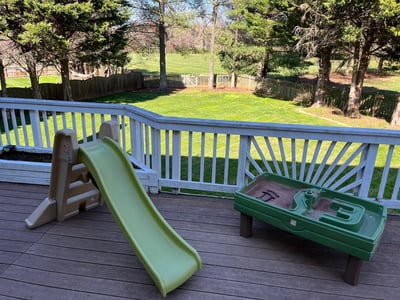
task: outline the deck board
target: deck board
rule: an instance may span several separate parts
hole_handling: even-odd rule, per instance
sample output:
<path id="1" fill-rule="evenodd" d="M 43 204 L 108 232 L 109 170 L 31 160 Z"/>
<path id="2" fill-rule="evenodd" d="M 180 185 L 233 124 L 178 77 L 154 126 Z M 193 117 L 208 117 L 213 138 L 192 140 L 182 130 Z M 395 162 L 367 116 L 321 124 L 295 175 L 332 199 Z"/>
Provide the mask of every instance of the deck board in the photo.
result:
<path id="1" fill-rule="evenodd" d="M 358 286 L 347 285 L 342 279 L 347 256 L 343 253 L 300 238 L 261 222 L 255 221 L 253 237 L 247 239 L 239 236 L 239 213 L 233 210 L 231 200 L 193 196 L 162 194 L 150 196 L 156 206 L 172 227 L 198 251 L 203 261 L 203 268 L 179 288 L 168 295 L 167 299 L 360 299 L 398 299 L 400 276 L 400 229 L 400 216 L 389 216 L 381 243 L 371 262 L 364 262 Z M 33 230 L 25 229 L 24 220 L 47 194 L 48 187 L 44 186 L 4 183 L 0 183 L 0 299 L 162 299 L 160 294 L 125 240 L 105 205 L 80 214 L 61 223 L 53 222 Z"/>

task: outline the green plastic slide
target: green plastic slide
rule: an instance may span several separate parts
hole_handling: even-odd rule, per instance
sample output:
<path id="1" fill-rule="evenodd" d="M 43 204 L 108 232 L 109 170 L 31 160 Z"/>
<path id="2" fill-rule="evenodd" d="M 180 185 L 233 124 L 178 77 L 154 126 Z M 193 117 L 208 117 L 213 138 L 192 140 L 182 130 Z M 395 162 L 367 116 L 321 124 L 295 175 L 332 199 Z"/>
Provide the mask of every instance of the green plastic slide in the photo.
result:
<path id="1" fill-rule="evenodd" d="M 154 205 L 139 181 L 129 159 L 116 142 L 109 138 L 104 138 L 101 142 L 79 148 L 79 160 L 85 164 L 95 180 L 107 205 L 132 248 L 143 265 L 164 297 L 192 276 L 195 272 L 201 268 L 201 259 L 196 250 L 192 247 L 181 237 L 173 229 L 165 220 Z"/>

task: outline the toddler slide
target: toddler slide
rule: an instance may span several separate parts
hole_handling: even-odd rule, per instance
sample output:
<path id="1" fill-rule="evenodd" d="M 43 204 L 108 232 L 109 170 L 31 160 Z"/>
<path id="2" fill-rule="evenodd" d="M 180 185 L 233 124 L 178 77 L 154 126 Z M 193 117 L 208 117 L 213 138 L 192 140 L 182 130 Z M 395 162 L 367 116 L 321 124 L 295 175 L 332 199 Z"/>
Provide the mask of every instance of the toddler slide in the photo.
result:
<path id="1" fill-rule="evenodd" d="M 106 203 L 124 235 L 148 273 L 164 297 L 188 279 L 201 268 L 201 259 L 196 250 L 189 245 L 165 220 L 154 205 L 139 181 L 129 159 L 116 142 L 109 138 L 104 138 L 101 142 L 79 148 L 79 160 L 85 164 L 92 175 Z"/>

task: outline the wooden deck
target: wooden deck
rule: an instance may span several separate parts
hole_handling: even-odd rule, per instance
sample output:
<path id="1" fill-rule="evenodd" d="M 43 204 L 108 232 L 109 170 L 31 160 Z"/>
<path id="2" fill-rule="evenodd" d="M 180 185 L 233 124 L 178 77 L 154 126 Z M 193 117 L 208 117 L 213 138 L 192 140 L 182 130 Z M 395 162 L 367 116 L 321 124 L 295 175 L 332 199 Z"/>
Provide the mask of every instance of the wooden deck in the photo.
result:
<path id="1" fill-rule="evenodd" d="M 342 279 L 347 255 L 297 237 L 260 222 L 255 223 L 254 237 L 247 239 L 239 236 L 239 213 L 232 210 L 232 200 L 190 196 L 161 194 L 151 198 L 170 224 L 193 246 L 198 250 L 203 262 L 203 268 L 184 284 L 168 295 L 167 299 L 360 299 L 399 299 L 400 289 L 400 217 L 389 216 L 382 241 L 372 261 L 363 263 L 359 284 L 355 286 L 347 285 Z M 47 194 L 47 186 L 0 183 L 0 299 L 163 299 L 124 239 L 106 206 L 84 212 L 62 223 L 55 222 L 32 230 L 25 229 L 24 220 Z"/>

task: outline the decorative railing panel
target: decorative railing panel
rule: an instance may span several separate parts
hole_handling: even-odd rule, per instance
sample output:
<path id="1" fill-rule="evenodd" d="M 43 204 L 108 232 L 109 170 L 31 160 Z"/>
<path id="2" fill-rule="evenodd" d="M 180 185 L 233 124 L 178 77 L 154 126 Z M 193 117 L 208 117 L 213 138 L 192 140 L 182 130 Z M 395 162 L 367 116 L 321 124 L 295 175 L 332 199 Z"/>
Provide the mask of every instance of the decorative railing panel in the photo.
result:
<path id="1" fill-rule="evenodd" d="M 45 148 L 51 150 L 54 134 L 58 129 L 71 128 L 75 130 L 81 144 L 96 140 L 96 135 L 102 122 L 112 120 L 118 123 L 120 130 L 120 145 L 131 156 L 132 160 L 156 172 L 159 178 L 157 189 L 164 188 L 198 190 L 213 192 L 232 193 L 249 180 L 266 171 L 345 192 L 353 193 L 362 197 L 380 201 L 392 208 L 400 208 L 399 192 L 400 186 L 400 131 L 390 130 L 312 126 L 177 118 L 161 116 L 133 106 L 106 104 L 23 99 L 0 98 L 1 119 L 0 124 L 1 135 L 0 147 L 11 144 L 21 147 Z"/>

